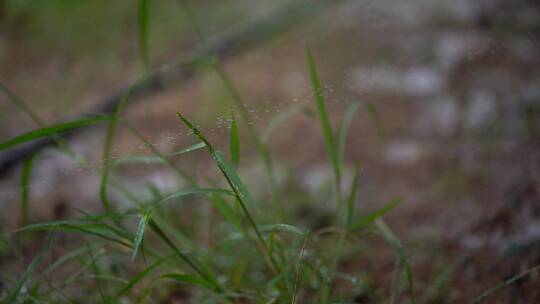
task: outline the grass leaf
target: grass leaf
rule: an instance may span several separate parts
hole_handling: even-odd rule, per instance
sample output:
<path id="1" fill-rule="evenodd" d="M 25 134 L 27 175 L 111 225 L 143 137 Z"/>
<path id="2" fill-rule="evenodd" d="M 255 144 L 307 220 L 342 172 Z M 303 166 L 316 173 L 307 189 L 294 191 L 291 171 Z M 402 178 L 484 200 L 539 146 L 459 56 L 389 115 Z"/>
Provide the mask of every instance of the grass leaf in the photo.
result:
<path id="1" fill-rule="evenodd" d="M 347 108 L 339 131 L 338 144 L 337 152 L 340 159 L 342 163 L 344 158 L 347 135 L 349 129 L 353 118 L 360 104 L 360 103 L 356 102 L 352 102 Z"/>
<path id="2" fill-rule="evenodd" d="M 382 138 L 384 134 L 383 131 L 383 127 L 381 118 L 379 113 L 377 109 L 374 104 L 366 102 L 365 103 L 364 101 L 363 106 L 364 111 L 366 111 L 372 120 L 376 128 L 378 135 Z"/>
<path id="3" fill-rule="evenodd" d="M 214 287 L 213 285 L 207 282 L 207 281 L 195 276 L 186 274 L 169 273 L 162 275 L 162 278 L 172 279 L 173 280 L 180 283 L 185 283 L 209 289 L 213 289 Z"/>
<path id="4" fill-rule="evenodd" d="M 411 296 L 411 303 L 415 303 L 415 299 L 412 270 L 410 264 L 409 259 L 399 239 L 395 235 L 382 218 L 378 218 L 375 222 L 379 230 L 384 238 L 394 249 L 399 259 L 401 264 L 404 268 L 407 279 L 408 286 Z"/>
<path id="5" fill-rule="evenodd" d="M 144 233 L 148 222 L 151 215 L 146 213 L 141 216 L 138 226 L 137 230 L 133 243 L 133 251 L 131 259 L 133 261 L 135 258 L 142 243 L 144 237 Z"/>
<path id="6" fill-rule="evenodd" d="M 337 190 L 338 192 L 341 178 L 341 172 L 340 163 L 332 130 L 327 112 L 325 99 L 322 93 L 321 85 L 318 77 L 317 68 L 311 51 L 309 47 L 307 47 L 307 56 L 310 69 L 311 83 L 313 87 L 316 102 L 320 120 L 322 127 L 326 148 L 334 170 L 335 179 L 336 179 Z"/>
<path id="7" fill-rule="evenodd" d="M 46 251 L 48 251 L 52 243 L 53 238 L 53 234 L 51 233 L 48 238 L 45 246 L 39 251 L 18 281 L 15 286 L 7 295 L 3 303 L 8 304 L 17 303 L 17 299 L 22 289 L 28 280 L 39 264 L 41 262 Z"/>
<path id="8" fill-rule="evenodd" d="M 24 226 L 29 223 L 29 207 L 30 185 L 30 181 L 33 162 L 37 154 L 32 154 L 29 158 L 25 160 L 22 170 L 21 177 L 21 225 Z"/>
<path id="9" fill-rule="evenodd" d="M 144 64 L 145 69 L 149 69 L 149 8 L 149 0 L 139 0 L 138 13 L 138 23 L 139 45 L 142 63 Z"/>
<path id="10" fill-rule="evenodd" d="M 106 115 L 102 115 L 100 116 L 95 116 L 72 121 L 61 123 L 31 131 L 20 135 L 1 143 L 0 144 L 0 151 L 5 150 L 13 146 L 17 145 L 36 139 L 44 137 L 51 136 L 58 133 L 63 132 L 74 129 L 85 127 L 105 121 L 110 119 L 110 117 Z"/>
<path id="11" fill-rule="evenodd" d="M 239 165 L 240 153 L 240 147 L 239 140 L 238 129 L 234 112 L 232 112 L 231 117 L 232 123 L 231 121 L 230 134 L 230 145 L 231 161 L 234 168 L 237 169 Z"/>
<path id="12" fill-rule="evenodd" d="M 352 223 L 350 228 L 353 230 L 365 227 L 372 223 L 394 208 L 398 206 L 401 203 L 402 199 L 400 198 L 396 198 L 387 203 L 386 206 L 385 206 L 366 215 L 357 220 L 353 223 Z"/>
<path id="13" fill-rule="evenodd" d="M 140 272 L 116 294 L 115 299 L 117 299 L 124 294 L 130 290 L 139 282 L 145 277 L 153 271 L 159 266 L 172 257 L 172 255 L 160 259 L 155 262 L 151 265 L 147 267 L 142 271 Z"/>
<path id="14" fill-rule="evenodd" d="M 173 156 L 182 154 L 197 150 L 198 150 L 207 146 L 206 145 L 204 142 L 201 142 L 194 144 L 187 147 L 173 152 L 167 155 L 169 156 Z"/>

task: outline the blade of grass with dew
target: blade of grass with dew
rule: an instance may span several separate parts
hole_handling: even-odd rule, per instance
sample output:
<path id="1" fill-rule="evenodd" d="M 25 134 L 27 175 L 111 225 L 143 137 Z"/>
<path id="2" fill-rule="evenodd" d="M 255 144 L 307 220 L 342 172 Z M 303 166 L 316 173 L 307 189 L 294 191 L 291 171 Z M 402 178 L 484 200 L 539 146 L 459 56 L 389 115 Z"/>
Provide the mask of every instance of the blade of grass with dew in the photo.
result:
<path id="1" fill-rule="evenodd" d="M 12 290 L 8 293 L 4 300 L 5 304 L 17 303 L 17 299 L 22 289 L 27 282 L 34 271 L 42 260 L 45 254 L 45 252 L 49 250 L 52 244 L 53 240 L 53 232 L 47 237 L 46 245 L 42 247 L 37 254 L 33 259 L 25 271 L 19 279 Z"/>
<path id="2" fill-rule="evenodd" d="M 399 258 L 401 264 L 404 268 L 407 279 L 408 287 L 411 294 L 411 303 L 415 303 L 415 297 L 413 281 L 413 275 L 408 256 L 407 256 L 403 247 L 399 239 L 395 235 L 382 218 L 378 217 L 375 222 L 384 239 L 393 247 L 396 253 Z"/>
<path id="3" fill-rule="evenodd" d="M 276 203 L 278 193 L 273 168 L 272 159 L 267 147 L 261 139 L 261 136 L 253 124 L 253 120 L 243 101 L 241 96 L 234 85 L 232 81 L 219 61 L 219 58 L 215 52 L 210 46 L 209 42 L 197 17 L 186 0 L 182 0 L 181 3 L 186 13 L 189 20 L 202 42 L 207 52 L 212 55 L 212 66 L 216 72 L 238 108 L 242 119 L 246 127 L 251 138 L 255 144 L 256 149 L 262 159 L 265 170 L 270 186 L 270 190 L 273 202 Z"/>
<path id="4" fill-rule="evenodd" d="M 353 118 L 360 104 L 360 103 L 356 102 L 352 102 L 354 103 L 350 103 L 346 110 L 341 126 L 339 131 L 338 144 L 337 153 L 342 164 L 344 158 L 347 135 L 349 129 Z"/>
<path id="5" fill-rule="evenodd" d="M 197 127 L 196 127 L 186 118 L 177 111 L 177 115 L 181 122 L 187 126 L 193 133 L 197 137 L 206 144 L 207 149 L 212 156 L 217 165 L 225 177 L 231 189 L 232 189 L 243 212 L 250 225 L 255 232 L 263 253 L 264 253 L 271 270 L 275 272 L 275 274 L 280 274 L 281 270 L 274 258 L 275 257 L 269 255 L 268 246 L 257 225 L 248 210 L 247 204 L 256 205 L 250 193 L 244 185 L 230 164 L 226 161 L 221 152 L 215 149 Z"/>
<path id="6" fill-rule="evenodd" d="M 122 123 L 127 129 L 129 131 L 139 138 L 152 152 L 155 156 L 163 160 L 179 177 L 184 179 L 191 185 L 195 187 L 197 184 L 193 178 L 182 170 L 182 169 L 175 164 L 172 160 L 168 158 L 157 149 L 154 144 L 150 142 L 136 129 L 127 123 L 122 120 Z"/>
<path id="7" fill-rule="evenodd" d="M 350 229 L 353 230 L 359 229 L 367 226 L 374 222 L 380 218 L 388 212 L 396 207 L 401 203 L 402 199 L 400 198 L 396 198 L 388 202 L 385 206 L 370 213 L 366 215 L 351 223 Z"/>
<path id="8" fill-rule="evenodd" d="M 139 45 L 140 53 L 142 62 L 146 71 L 149 69 L 149 15 L 150 7 L 149 0 L 139 0 L 138 7 L 138 23 Z"/>
<path id="9" fill-rule="evenodd" d="M 206 147 L 206 145 L 204 142 L 201 142 L 197 143 L 173 152 L 167 155 L 169 156 L 173 156 L 183 154 L 201 149 Z"/>
<path id="10" fill-rule="evenodd" d="M 236 169 L 238 169 L 240 157 L 240 147 L 238 131 L 235 115 L 234 110 L 231 114 L 230 138 L 230 148 L 231 160 L 232 166 Z"/>
<path id="11" fill-rule="evenodd" d="M 488 297 L 497 291 L 510 285 L 516 282 L 520 279 L 535 272 L 540 271 L 540 265 L 537 265 L 511 278 L 488 290 L 487 290 L 480 295 L 468 303 L 473 304 L 477 304 L 482 302 Z"/>
<path id="12" fill-rule="evenodd" d="M 61 123 L 46 127 L 34 130 L 20 135 L 1 143 L 0 144 L 0 151 L 5 150 L 11 147 L 36 139 L 67 131 L 74 129 L 86 127 L 91 125 L 110 120 L 110 116 L 104 115 L 99 116 L 95 116 L 67 122 Z"/>
<path id="13" fill-rule="evenodd" d="M 154 220 L 150 219 L 148 223 L 149 227 L 172 249 L 179 258 L 183 261 L 203 279 L 211 285 L 212 285 L 214 290 L 218 292 L 222 292 L 222 290 L 218 283 L 216 278 L 205 269 L 201 269 L 201 264 L 197 262 L 181 252 L 174 244 L 165 234 L 162 230 L 157 224 Z"/>
<path id="14" fill-rule="evenodd" d="M 322 91 L 316 65 L 311 51 L 309 47 L 306 48 L 308 61 L 310 71 L 311 83 L 313 87 L 316 102 L 320 120 L 322 127 L 326 148 L 333 167 L 336 183 L 336 190 L 339 194 L 340 188 L 341 172 L 341 168 L 332 129 L 330 123 L 327 110 L 326 109 L 326 102 L 324 97 Z"/>
<path id="15" fill-rule="evenodd" d="M 29 206 L 30 186 L 30 182 L 31 174 L 33 163 L 36 157 L 36 154 L 33 154 L 24 162 L 21 175 L 21 225 L 26 226 L 29 222 Z"/>

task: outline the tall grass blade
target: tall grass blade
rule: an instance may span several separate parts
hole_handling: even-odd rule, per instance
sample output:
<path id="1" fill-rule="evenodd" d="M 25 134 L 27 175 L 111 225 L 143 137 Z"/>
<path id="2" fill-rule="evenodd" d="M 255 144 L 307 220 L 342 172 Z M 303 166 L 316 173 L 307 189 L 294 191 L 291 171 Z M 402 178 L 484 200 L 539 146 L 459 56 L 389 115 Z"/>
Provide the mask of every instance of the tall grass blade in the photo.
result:
<path id="1" fill-rule="evenodd" d="M 273 133 L 276 128 L 281 124 L 294 115 L 298 113 L 302 110 L 302 105 L 294 104 L 284 111 L 281 112 L 274 116 L 269 122 L 266 128 L 262 134 L 261 139 L 263 143 L 268 144 Z"/>
<path id="2" fill-rule="evenodd" d="M 336 183 L 336 191 L 340 191 L 341 172 L 340 163 L 336 146 L 326 107 L 326 103 L 322 91 L 316 65 L 311 51 L 309 47 L 307 47 L 307 55 L 311 79 L 320 120 L 322 127 L 326 148 L 333 167 Z"/>
<path id="3" fill-rule="evenodd" d="M 239 140 L 238 129 L 234 112 L 232 112 L 231 117 L 230 138 L 230 146 L 231 162 L 234 168 L 238 169 L 240 157 L 240 145 Z"/>
<path id="4" fill-rule="evenodd" d="M 53 239 L 53 233 L 49 234 L 46 244 L 41 249 L 34 258 L 23 274 L 17 282 L 12 290 L 9 292 L 4 300 L 4 304 L 18 303 L 17 299 L 22 289 L 27 282 L 34 271 L 42 260 L 46 251 L 50 249 Z"/>
<path id="5" fill-rule="evenodd" d="M 24 163 L 22 170 L 21 179 L 21 225 L 24 226 L 29 223 L 29 207 L 30 185 L 30 181 L 32 168 L 33 164 L 36 154 L 31 155 Z"/>
<path id="6" fill-rule="evenodd" d="M 294 282 L 293 293 L 291 301 L 291 304 L 296 304 L 299 286 L 300 286 L 300 278 L 302 270 L 302 267 L 304 259 L 306 252 L 307 245 L 309 237 L 309 232 L 306 232 L 303 240 L 299 255 L 298 262 L 298 266 L 295 277 Z"/>
<path id="7" fill-rule="evenodd" d="M 347 199 L 347 208 L 345 216 L 345 227 L 347 230 L 352 228 L 351 227 L 352 219 L 354 215 L 355 203 L 358 187 L 358 182 L 360 174 L 361 169 L 360 164 L 360 162 L 356 162 L 353 178 L 350 189 L 349 195 Z"/>
<path id="8" fill-rule="evenodd" d="M 5 150 L 13 146 L 17 145 L 36 139 L 49 136 L 74 129 L 86 127 L 91 125 L 110 120 L 109 116 L 104 115 L 102 116 L 95 116 L 53 125 L 28 132 L 15 137 L 4 142 L 0 143 L 0 151 Z"/>
<path id="9" fill-rule="evenodd" d="M 384 239 L 393 247 L 400 261 L 400 263 L 404 268 L 407 279 L 408 286 L 411 296 L 411 303 L 415 303 L 415 295 L 414 290 L 412 269 L 410 265 L 409 259 L 399 239 L 395 235 L 382 218 L 378 218 L 375 222 Z"/>
<path id="10" fill-rule="evenodd" d="M 145 69 L 148 70 L 149 68 L 149 11 L 150 9 L 149 0 L 139 0 L 138 9 L 138 24 L 139 44 L 141 59 Z"/>
<path id="11" fill-rule="evenodd" d="M 347 108 L 339 131 L 338 143 L 338 147 L 337 151 L 339 158 L 342 163 L 344 158 L 347 135 L 354 115 L 358 109 L 360 103 L 356 102 L 352 102 Z"/>
<path id="12" fill-rule="evenodd" d="M 108 126 L 103 149 L 103 160 L 104 160 L 101 177 L 99 196 L 105 211 L 111 211 L 111 205 L 108 198 L 108 186 L 110 169 L 111 155 L 112 145 L 115 132 L 120 116 L 123 111 L 128 100 L 133 91 L 138 85 L 146 80 L 144 77 L 138 81 L 133 83 L 127 90 L 124 94 L 114 110 L 112 115 Z"/>

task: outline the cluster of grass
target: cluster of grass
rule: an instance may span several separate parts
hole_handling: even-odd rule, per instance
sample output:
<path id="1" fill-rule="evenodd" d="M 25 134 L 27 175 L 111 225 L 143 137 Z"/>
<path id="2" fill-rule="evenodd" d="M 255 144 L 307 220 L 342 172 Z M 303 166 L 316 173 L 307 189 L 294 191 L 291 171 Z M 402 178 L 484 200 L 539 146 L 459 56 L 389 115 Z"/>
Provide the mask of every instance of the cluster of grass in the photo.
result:
<path id="1" fill-rule="evenodd" d="M 268 140 L 275 125 L 299 110 L 294 108 L 274 120 L 262 135 L 251 123 L 252 119 L 232 81 L 209 49 L 210 63 L 232 96 L 236 109 L 231 114 L 230 141 L 228 157 L 210 142 L 202 130 L 181 113 L 176 113 L 181 124 L 191 132 L 195 142 L 188 147 L 168 153 L 161 152 L 134 127 L 126 123 L 121 116 L 129 96 L 129 90 L 112 115 L 92 117 L 45 127 L 34 112 L 3 85 L 0 89 L 41 127 L 36 130 L 23 134 L 0 144 L 0 151 L 42 137 L 51 137 L 62 151 L 84 166 L 88 161 L 74 153 L 57 134 L 73 129 L 101 123 L 107 124 L 103 153 L 104 165 L 100 168 L 101 180 L 99 194 L 104 212 L 53 222 L 29 223 L 29 193 L 34 156 L 25 163 L 21 176 L 21 228 L 3 236 L 13 242 L 18 235 L 35 242 L 47 232 L 47 237 L 22 275 L 5 275 L 6 290 L 0 294 L 4 303 L 55 303 L 60 302 L 147 303 L 175 297 L 188 298 L 195 303 L 353 303 L 356 296 L 365 295 L 373 302 L 395 302 L 406 297 L 412 303 L 416 302 L 411 266 L 402 244 L 382 217 L 400 203 L 399 199 L 392 200 L 383 208 L 361 216 L 355 208 L 360 164 L 355 165 L 353 183 L 343 186 L 344 158 L 348 129 L 360 104 L 353 102 L 347 109 L 338 132 L 332 129 L 314 58 L 308 47 L 307 56 L 317 114 L 333 175 L 333 187 L 329 195 L 334 211 L 331 223 L 323 228 L 311 229 L 293 213 L 294 195 L 281 190 L 275 180 L 273 163 L 268 148 Z M 377 293 L 356 270 L 344 272 L 340 266 L 347 252 L 354 252 L 358 238 L 371 233 L 379 234 L 396 252 L 395 278 L 388 295 Z M 148 185 L 149 199 L 127 190 L 118 174 L 119 165 L 161 163 L 178 176 L 179 190 L 165 194 L 153 185 Z M 267 195 L 254 195 L 239 174 L 242 131 L 247 133 L 262 161 L 269 190 Z M 111 152 L 118 124 L 124 126 L 145 144 L 153 154 L 112 160 Z M 206 149 L 215 165 L 217 175 L 197 178 L 175 163 L 171 157 L 179 155 L 185 156 Z M 141 0 L 138 13 L 141 55 L 145 68 L 149 69 L 148 15 L 149 1 Z M 419 299 L 421 303 L 430 300 L 442 283 L 437 281 L 434 287 L 425 291 Z M 188 16 L 202 40 L 207 41 L 190 8 L 185 5 Z M 364 106 L 380 130 L 380 119 L 372 105 Z M 113 188 L 128 204 L 118 204 L 118 197 L 112 197 L 108 188 Z M 73 234 L 83 236 L 66 244 L 63 237 Z M 445 271 L 439 281 L 446 281 L 450 273 Z M 346 286 L 349 292 L 338 292 L 340 285 Z"/>
<path id="2" fill-rule="evenodd" d="M 103 205 L 103 213 L 54 222 L 28 224 L 29 186 L 31 182 L 32 158 L 24 166 L 21 180 L 22 228 L 16 231 L 27 236 L 33 231 L 49 231 L 49 237 L 21 277 L 8 284 L 11 288 L 4 298 L 4 303 L 51 301 L 64 301 L 77 302 L 84 291 L 75 289 L 71 285 L 81 281 L 88 272 L 95 283 L 93 295 L 96 301 L 111 303 L 125 299 L 156 299 L 177 283 L 190 285 L 190 296 L 198 302 L 219 302 L 294 303 L 309 300 L 329 303 L 337 300 L 333 290 L 343 252 L 354 234 L 375 224 L 381 233 L 397 251 L 408 277 L 412 296 L 412 278 L 408 261 L 399 242 L 382 219 L 382 215 L 397 205 L 397 201 L 392 202 L 386 207 L 361 217 L 356 217 L 354 208 L 360 166 L 356 166 L 354 179 L 346 198 L 341 191 L 343 160 L 347 130 L 358 104 L 351 103 L 337 138 L 332 131 L 314 60 L 308 49 L 308 59 L 316 103 L 326 146 L 334 174 L 333 200 L 336 212 L 334 224 L 319 231 L 311 231 L 306 227 L 295 226 L 293 216 L 284 217 L 276 208 L 285 208 L 283 201 L 287 200 L 273 182 L 272 164 L 265 140 L 251 124 L 248 111 L 240 107 L 240 116 L 255 142 L 266 169 L 273 198 L 255 198 L 237 172 L 240 162 L 240 132 L 243 126 L 237 123 L 235 112 L 231 113 L 230 142 L 228 158 L 211 143 L 200 129 L 181 113 L 177 113 L 179 120 L 191 131 L 197 142 L 186 148 L 167 154 L 161 153 L 133 127 L 122 121 L 120 115 L 129 96 L 129 91 L 113 115 L 92 117 L 45 127 L 23 134 L 0 144 L 1 150 L 41 137 L 50 136 L 58 142 L 63 151 L 84 165 L 86 161 L 81 157 L 77 157 L 57 135 L 65 131 L 98 123 L 108 123 L 103 156 L 107 160 L 101 169 L 100 197 Z M 142 201 L 121 187 L 121 182 L 110 179 L 119 165 L 155 162 L 166 165 L 178 174 L 179 181 L 188 186 L 172 193 L 162 193 L 152 186 L 153 199 Z M 190 153 L 204 148 L 208 151 L 225 183 L 219 181 L 218 177 L 206 177 L 206 186 L 179 167 L 170 158 L 175 155 Z M 120 122 L 151 148 L 152 155 L 125 157 L 113 161 L 110 154 L 116 128 Z M 192 223 L 185 230 L 182 215 L 171 203 L 186 203 L 195 195 L 203 196 L 205 202 L 211 203 L 212 212 L 206 214 L 208 227 Z M 38 266 L 44 264 L 44 256 L 50 253 L 59 234 L 79 233 L 85 236 L 84 241 L 49 263 L 37 273 Z M 124 194 L 133 204 L 129 207 L 120 207 L 109 198 L 109 185 Z M 58 287 L 51 278 L 58 269 L 80 266 Z M 216 66 L 223 80 L 237 100 L 237 105 L 243 104 L 232 83 L 221 67 Z M 206 249 L 196 240 L 199 233 L 206 233 L 219 244 Z M 3 87 L 4 92 L 20 105 L 25 103 Z M 363 288 L 362 280 L 352 280 L 357 290 Z M 115 260 L 117 264 L 107 266 L 106 259 Z M 336 231 L 328 236 L 320 231 Z M 333 241 L 332 251 L 325 250 Z M 352 293 L 340 300 L 356 295 Z"/>

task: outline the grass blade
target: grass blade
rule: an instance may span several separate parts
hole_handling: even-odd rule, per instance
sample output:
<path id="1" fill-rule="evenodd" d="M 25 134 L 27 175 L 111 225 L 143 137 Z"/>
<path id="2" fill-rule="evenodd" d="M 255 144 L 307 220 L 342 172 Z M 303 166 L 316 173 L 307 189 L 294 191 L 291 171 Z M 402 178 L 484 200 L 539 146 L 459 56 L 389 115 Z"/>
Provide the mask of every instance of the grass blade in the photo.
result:
<path id="1" fill-rule="evenodd" d="M 238 169 L 240 156 L 240 148 L 238 130 L 234 112 L 232 112 L 231 117 L 232 123 L 231 121 L 230 138 L 230 146 L 231 160 L 232 164 L 235 169 Z"/>
<path id="2" fill-rule="evenodd" d="M 382 218 L 378 218 L 375 222 L 379 230 L 386 241 L 393 247 L 396 252 L 397 256 L 399 257 L 400 263 L 404 268 L 410 293 L 411 293 L 411 303 L 415 303 L 415 298 L 413 282 L 413 275 L 408 256 L 407 256 L 403 247 L 399 239 L 395 235 Z"/>
<path id="3" fill-rule="evenodd" d="M 146 213 L 141 216 L 137 230 L 133 243 L 133 252 L 131 258 L 132 262 L 135 258 L 142 243 L 144 237 L 144 233 L 148 222 L 150 218 L 150 214 Z"/>
<path id="4" fill-rule="evenodd" d="M 41 249 L 31 262 L 30 264 L 21 277 L 17 282 L 15 286 L 8 294 L 4 300 L 4 303 L 7 304 L 16 303 L 21 290 L 30 277 L 37 267 L 42 260 L 45 253 L 50 247 L 52 243 L 53 237 L 52 232 L 49 236 L 45 246 Z"/>
<path id="5" fill-rule="evenodd" d="M 162 230 L 157 224 L 154 220 L 150 219 L 148 223 L 149 227 L 174 251 L 177 256 L 178 256 L 203 279 L 207 282 L 212 286 L 214 290 L 218 291 L 222 291 L 216 279 L 205 269 L 201 268 L 200 264 L 196 262 L 191 260 L 191 258 L 181 252 L 174 244 L 165 234 Z"/>
<path id="6" fill-rule="evenodd" d="M 377 109 L 374 104 L 366 102 L 364 102 L 363 107 L 364 111 L 366 111 L 372 120 L 376 128 L 378 136 L 382 138 L 384 137 L 382 121 L 379 113 Z"/>
<path id="7" fill-rule="evenodd" d="M 350 227 L 353 231 L 354 230 L 365 227 L 374 222 L 388 212 L 399 205 L 401 203 L 402 199 L 400 198 L 396 198 L 387 203 L 387 205 L 364 216 L 352 223 Z"/>
<path id="8" fill-rule="evenodd" d="M 32 168 L 33 164 L 36 154 L 31 155 L 24 163 L 22 170 L 21 179 L 21 225 L 24 226 L 29 223 L 29 205 L 30 185 L 30 181 Z"/>
<path id="9" fill-rule="evenodd" d="M 353 102 L 348 106 L 346 111 L 339 131 L 338 144 L 337 153 L 342 163 L 343 161 L 347 136 L 348 131 L 350 127 L 352 120 L 360 104 L 357 102 Z"/>
<path id="10" fill-rule="evenodd" d="M 167 155 L 169 156 L 173 156 L 182 154 L 194 151 L 206 147 L 206 145 L 204 142 L 201 142 L 194 144 L 187 147 L 173 152 Z"/>
<path id="11" fill-rule="evenodd" d="M 361 167 L 359 162 L 355 165 L 355 169 L 353 179 L 351 183 L 351 186 L 348 198 L 347 199 L 347 209 L 345 217 L 345 226 L 346 230 L 351 228 L 352 219 L 354 215 L 354 213 L 355 201 L 358 188 L 358 182 L 360 174 Z"/>
<path id="12" fill-rule="evenodd" d="M 149 8 L 149 0 L 139 0 L 138 13 L 138 24 L 139 44 L 141 59 L 145 69 L 149 69 Z"/>
<path id="13" fill-rule="evenodd" d="M 162 275 L 162 278 L 172 279 L 173 280 L 180 283 L 184 283 L 193 285 L 209 289 L 213 289 L 215 287 L 214 286 L 205 280 L 201 279 L 201 278 L 186 274 L 169 273 Z"/>
<path id="14" fill-rule="evenodd" d="M 307 47 L 307 56 L 310 69 L 311 83 L 313 87 L 316 102 L 320 120 L 322 127 L 326 148 L 333 167 L 336 181 L 336 192 L 340 190 L 341 172 L 340 163 L 332 130 L 329 119 L 325 101 L 318 76 L 317 69 L 312 53 L 309 47 Z"/>
<path id="15" fill-rule="evenodd" d="M 300 283 L 300 277 L 303 263 L 306 251 L 307 244 L 309 237 L 309 232 L 306 232 L 303 240 L 298 259 L 298 268 L 295 277 L 293 291 L 293 295 L 291 300 L 291 304 L 296 304 L 297 296 Z"/>
<path id="16" fill-rule="evenodd" d="M 63 132 L 74 129 L 85 127 L 105 121 L 110 119 L 110 117 L 106 115 L 100 116 L 95 116 L 67 122 L 61 123 L 31 131 L 20 135 L 1 143 L 0 144 L 0 151 L 35 139 L 44 137 L 51 136 L 58 133 Z"/>
<path id="17" fill-rule="evenodd" d="M 172 255 L 160 259 L 148 267 L 147 267 L 142 271 L 139 273 L 127 284 L 116 294 L 115 299 L 117 299 L 124 294 L 130 290 L 138 283 L 149 274 L 153 271 L 159 266 L 172 257 Z"/>
<path id="18" fill-rule="evenodd" d="M 484 292 L 480 295 L 471 301 L 470 304 L 477 304 L 482 302 L 489 296 L 497 291 L 510 285 L 514 283 L 520 279 L 534 272 L 540 271 L 540 265 L 537 265 L 521 273 L 490 289 Z"/>

